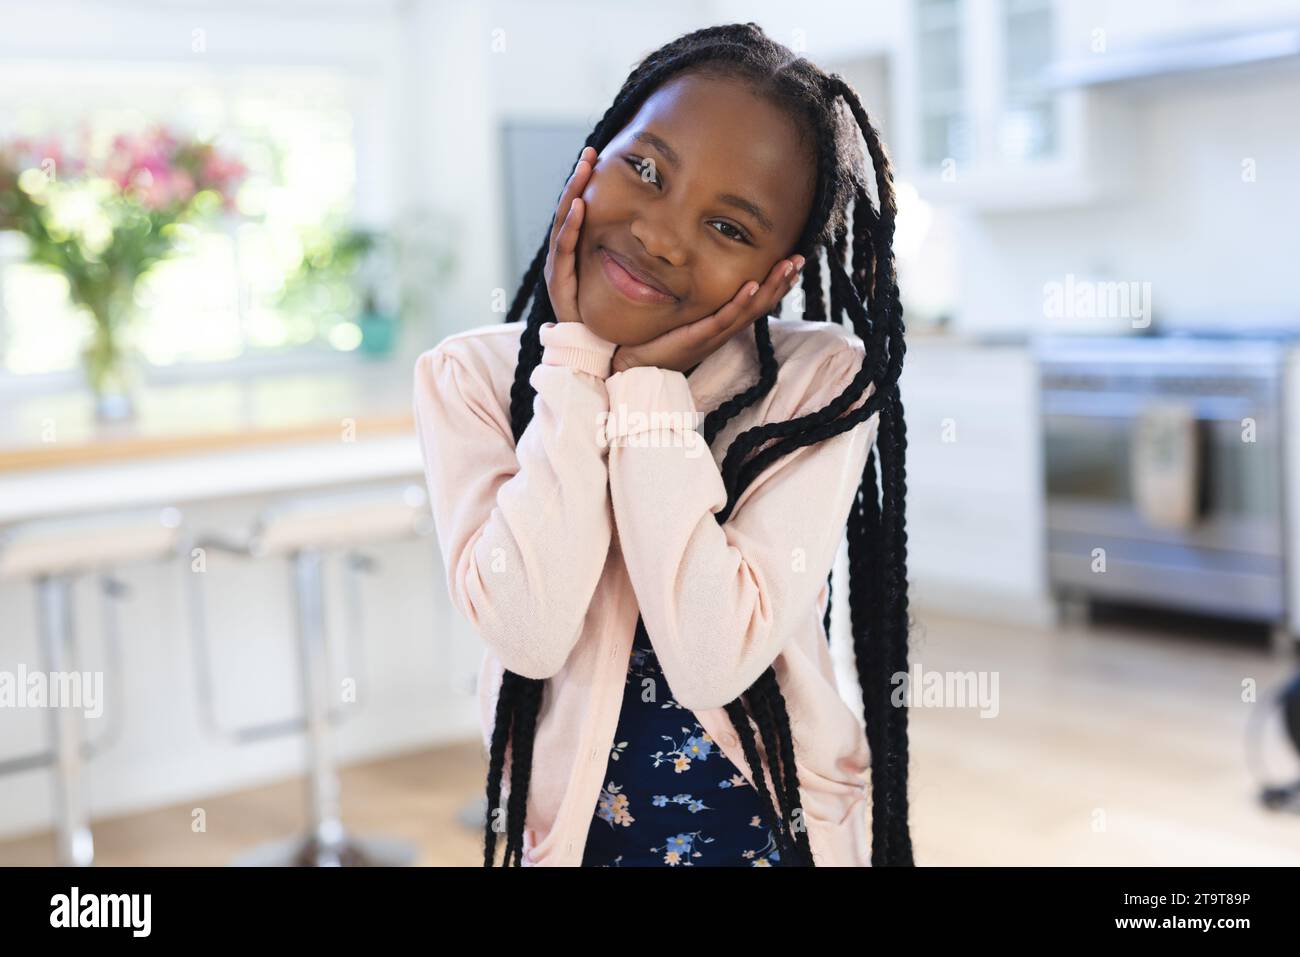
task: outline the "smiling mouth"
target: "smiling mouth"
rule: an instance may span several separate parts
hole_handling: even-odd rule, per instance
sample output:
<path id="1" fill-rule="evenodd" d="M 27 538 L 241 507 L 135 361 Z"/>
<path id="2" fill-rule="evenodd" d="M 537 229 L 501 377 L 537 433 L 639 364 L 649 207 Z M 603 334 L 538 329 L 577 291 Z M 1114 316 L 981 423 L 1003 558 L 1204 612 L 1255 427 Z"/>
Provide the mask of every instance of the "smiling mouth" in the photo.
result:
<path id="1" fill-rule="evenodd" d="M 620 293 L 633 302 L 651 304 L 664 304 L 678 301 L 675 296 L 646 282 L 631 271 L 622 259 L 601 246 L 597 251 L 600 257 L 603 271 L 610 284 Z"/>

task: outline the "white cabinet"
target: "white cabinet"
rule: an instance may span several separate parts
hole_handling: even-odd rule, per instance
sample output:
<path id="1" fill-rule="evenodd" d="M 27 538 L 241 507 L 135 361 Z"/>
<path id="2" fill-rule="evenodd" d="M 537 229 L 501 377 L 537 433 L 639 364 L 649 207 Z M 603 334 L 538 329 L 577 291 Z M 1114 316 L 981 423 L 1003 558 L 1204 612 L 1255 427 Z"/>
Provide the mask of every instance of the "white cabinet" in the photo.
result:
<path id="1" fill-rule="evenodd" d="M 1042 621 L 1051 615 L 1045 571 L 1044 526 L 1036 368 L 1026 346 L 984 346 L 916 337 L 910 341 L 900 386 L 908 432 L 907 457 L 909 572 L 918 601 L 976 614 Z"/>
<path id="2" fill-rule="evenodd" d="M 1191 74 L 1213 74 L 1225 67 L 1273 63 L 1288 66 L 1300 53 L 1300 0 L 1150 0 L 1140 3 L 1093 0 L 1058 0 L 1062 27 L 1054 74 L 1061 84 L 1073 87 L 1118 84 L 1127 88 L 1130 83 L 1171 76 L 1181 79 Z"/>
<path id="3" fill-rule="evenodd" d="M 1116 0 L 1060 0 L 1063 16 L 1079 29 L 1070 32 L 1073 42 L 1062 51 L 1071 57 L 1094 53 L 1096 40 L 1104 40 L 1107 48 L 1121 50 L 1142 46 L 1154 46 L 1191 38 L 1246 33 L 1294 23 L 1300 18 L 1300 0 Z"/>
<path id="4" fill-rule="evenodd" d="M 1086 203 L 1120 193 L 1132 169 L 1134 120 L 1130 107 L 1111 91 L 1051 88 L 1047 70 L 1071 39 L 1066 32 L 1079 27 L 1063 0 L 918 0 L 909 7 L 910 17 L 900 58 L 899 106 L 907 130 L 900 151 L 901 167 L 928 201 L 989 209 L 1042 208 Z"/>

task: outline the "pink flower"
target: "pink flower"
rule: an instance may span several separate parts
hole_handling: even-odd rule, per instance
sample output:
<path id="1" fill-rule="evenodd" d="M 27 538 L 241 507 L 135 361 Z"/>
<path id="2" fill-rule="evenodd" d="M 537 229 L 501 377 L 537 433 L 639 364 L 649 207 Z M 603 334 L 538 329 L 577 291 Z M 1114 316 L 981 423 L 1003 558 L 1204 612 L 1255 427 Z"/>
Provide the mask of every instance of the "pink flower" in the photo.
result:
<path id="1" fill-rule="evenodd" d="M 179 137 L 163 125 L 155 126 L 142 133 L 126 133 L 113 136 L 106 155 L 95 159 L 93 166 L 81 157 L 90 155 L 91 134 L 88 125 L 83 123 L 77 154 L 72 156 L 53 136 L 43 139 L 17 138 L 6 144 L 0 142 L 0 167 L 4 167 L 6 182 L 25 169 L 53 163 L 55 175 L 70 177 L 90 171 L 113 182 L 122 193 L 130 196 L 151 210 L 181 213 L 200 190 L 213 190 L 218 194 L 225 209 L 234 209 L 233 191 L 247 174 L 247 168 L 235 158 L 218 152 L 211 143 Z"/>
<path id="2" fill-rule="evenodd" d="M 178 169 L 165 169 L 155 173 L 146 167 L 138 172 L 134 181 L 138 189 L 139 200 L 147 207 L 158 211 L 185 204 L 194 197 L 194 181 L 186 171 Z"/>
<path id="3" fill-rule="evenodd" d="M 204 184 L 223 192 L 246 175 L 247 171 L 246 167 L 237 160 L 221 156 L 214 150 L 210 150 L 203 156 L 201 179 Z"/>

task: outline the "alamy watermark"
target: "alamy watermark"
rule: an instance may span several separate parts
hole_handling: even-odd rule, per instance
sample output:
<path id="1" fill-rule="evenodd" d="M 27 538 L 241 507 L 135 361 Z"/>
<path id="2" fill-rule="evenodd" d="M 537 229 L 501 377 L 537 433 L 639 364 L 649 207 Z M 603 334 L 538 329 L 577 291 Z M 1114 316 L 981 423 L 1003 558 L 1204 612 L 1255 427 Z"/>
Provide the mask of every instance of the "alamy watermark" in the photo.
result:
<path id="1" fill-rule="evenodd" d="M 81 709 L 87 718 L 99 718 L 103 712 L 103 672 L 60 672 L 28 671 L 25 665 L 20 663 L 16 672 L 0 671 L 0 708 L 58 708 Z"/>
<path id="2" fill-rule="evenodd" d="M 1102 282 L 1076 279 L 1073 273 L 1067 273 L 1063 282 L 1054 280 L 1045 283 L 1043 289 L 1043 315 L 1049 319 L 1130 319 L 1133 328 L 1146 328 L 1152 322 L 1151 282 L 1125 281 Z"/>
<path id="3" fill-rule="evenodd" d="M 50 900 L 51 909 L 49 923 L 52 928 L 118 928 L 130 930 L 133 937 L 148 937 L 151 932 L 151 893 L 82 893 L 79 887 L 74 885 L 69 892 L 54 895 Z"/>
<path id="4" fill-rule="evenodd" d="M 895 672 L 891 680 L 895 686 L 891 694 L 891 701 L 894 707 L 979 708 L 981 718 L 995 718 L 1000 711 L 999 692 L 999 673 L 995 671 L 923 671 L 918 661 L 912 667 L 911 671 Z"/>
<path id="5" fill-rule="evenodd" d="M 621 402 L 616 410 L 602 411 L 598 414 L 596 439 L 599 446 L 670 448 L 684 448 L 687 458 L 697 458 L 708 447 L 700 431 L 702 419 L 698 412 L 630 410 Z"/>

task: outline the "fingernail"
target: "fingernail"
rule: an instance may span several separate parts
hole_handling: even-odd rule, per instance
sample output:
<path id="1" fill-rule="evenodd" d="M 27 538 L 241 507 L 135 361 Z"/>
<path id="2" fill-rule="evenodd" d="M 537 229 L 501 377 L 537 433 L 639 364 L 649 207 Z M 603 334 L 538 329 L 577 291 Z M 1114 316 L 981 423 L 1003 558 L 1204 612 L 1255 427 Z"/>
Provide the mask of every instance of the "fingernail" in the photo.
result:
<path id="1" fill-rule="evenodd" d="M 788 277 L 791 273 L 794 267 L 792 263 L 787 263 L 783 275 Z"/>
<path id="2" fill-rule="evenodd" d="M 758 284 L 753 284 L 750 289 L 749 295 L 750 297 L 754 296 L 757 292 L 759 288 Z"/>

